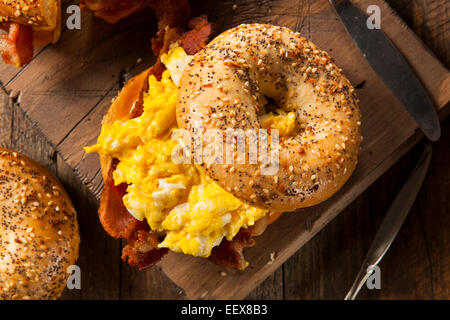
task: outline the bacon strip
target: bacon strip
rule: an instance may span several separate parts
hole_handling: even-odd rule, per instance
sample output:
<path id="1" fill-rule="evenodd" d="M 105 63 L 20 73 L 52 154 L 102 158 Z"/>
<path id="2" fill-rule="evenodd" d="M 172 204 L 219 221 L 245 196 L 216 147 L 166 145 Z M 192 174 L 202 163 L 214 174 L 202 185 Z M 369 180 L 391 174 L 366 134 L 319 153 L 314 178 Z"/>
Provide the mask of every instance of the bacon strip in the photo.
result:
<path id="1" fill-rule="evenodd" d="M 231 241 L 223 239 L 219 246 L 213 248 L 211 255 L 209 259 L 213 262 L 219 265 L 230 268 L 235 268 L 242 271 L 247 265 L 244 255 L 243 250 L 245 248 L 254 246 L 256 242 L 253 238 L 260 235 L 264 232 L 268 225 L 274 222 L 281 216 L 282 212 L 270 212 L 269 215 L 257 221 L 254 226 L 245 229 L 241 229 L 237 235 Z"/>
<path id="2" fill-rule="evenodd" d="M 219 265 L 230 268 L 235 268 L 239 270 L 243 270 L 247 265 L 247 263 L 244 257 L 243 250 L 245 248 L 254 246 L 256 242 L 254 241 L 252 231 L 252 227 L 245 229 L 241 229 L 231 242 L 225 239 L 221 243 L 221 244 L 213 249 L 209 258 L 213 262 Z"/>
<path id="3" fill-rule="evenodd" d="M 130 266 L 138 266 L 140 270 L 142 270 L 160 261 L 163 256 L 168 253 L 168 249 L 164 248 L 158 249 L 157 246 L 160 242 L 161 234 L 153 231 L 149 231 L 147 227 L 147 230 L 138 230 L 134 233 L 132 237 L 127 240 L 127 245 L 123 248 L 122 253 L 122 260 L 127 262 L 127 258 Z"/>
<path id="4" fill-rule="evenodd" d="M 0 34 L 0 50 L 2 58 L 6 64 L 11 64 L 17 67 L 19 67 L 31 61 L 33 56 L 33 32 L 31 27 L 12 22 L 0 24 L 0 29 L 5 30 L 8 34 Z"/>
<path id="5" fill-rule="evenodd" d="M 127 245 L 123 248 L 122 255 L 122 260 L 126 261 L 128 258 L 128 263 L 132 266 L 137 266 L 142 269 L 156 263 L 167 253 L 167 249 L 157 249 L 159 241 L 160 234 L 150 231 L 147 221 L 140 221 L 134 218 L 128 211 L 124 205 L 122 199 L 126 192 L 127 184 L 122 184 L 115 187 L 112 174 L 116 167 L 118 161 L 114 160 L 109 170 L 101 198 L 99 212 L 100 222 L 107 233 L 114 238 L 122 238 L 127 239 Z"/>
<path id="6" fill-rule="evenodd" d="M 112 174 L 115 169 L 118 162 L 119 161 L 115 160 L 109 170 L 100 201 L 99 216 L 100 221 L 103 227 L 108 233 L 111 236 L 115 238 L 130 238 L 135 229 L 138 229 L 140 222 L 131 215 L 123 204 L 122 197 L 126 194 L 127 184 L 122 184 L 115 187 Z"/>
<path id="7" fill-rule="evenodd" d="M 186 33 L 181 41 L 181 45 L 185 50 L 188 54 L 193 55 L 204 47 L 209 37 L 213 32 L 213 24 L 209 23 L 206 16 L 201 16 L 192 19 L 189 23 L 189 26 L 192 30 Z"/>

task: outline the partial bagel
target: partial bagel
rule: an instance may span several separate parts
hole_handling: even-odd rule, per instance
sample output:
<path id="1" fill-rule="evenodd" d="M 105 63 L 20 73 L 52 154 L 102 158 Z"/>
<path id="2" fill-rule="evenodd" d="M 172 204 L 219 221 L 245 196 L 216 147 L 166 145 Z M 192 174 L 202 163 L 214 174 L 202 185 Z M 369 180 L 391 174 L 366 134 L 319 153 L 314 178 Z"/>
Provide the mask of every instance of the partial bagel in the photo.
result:
<path id="1" fill-rule="evenodd" d="M 76 214 L 70 199 L 60 183 L 49 172 L 29 158 L 7 149 L 0 148 L 0 299 L 55 299 L 59 297 L 66 286 L 67 268 L 75 263 L 78 253 L 80 239 Z"/>
<path id="2" fill-rule="evenodd" d="M 203 131 L 210 129 L 219 129 L 225 134 L 226 129 L 260 130 L 267 98 L 273 99 L 280 109 L 296 113 L 292 133 L 280 139 L 279 169 L 274 175 L 261 174 L 265 164 L 259 160 L 257 164 L 249 164 L 249 153 L 245 164 L 232 163 L 228 158 L 224 163 L 202 164 L 207 174 L 229 192 L 251 204 L 279 211 L 288 211 L 317 204 L 327 199 L 342 187 L 355 169 L 361 138 L 358 100 L 350 83 L 326 52 L 322 51 L 312 43 L 287 28 L 260 24 L 240 25 L 221 34 L 195 55 L 185 70 L 181 79 L 177 110 L 178 127 L 194 131 L 199 124 Z M 208 143 L 203 140 L 203 149 L 208 149 Z"/>

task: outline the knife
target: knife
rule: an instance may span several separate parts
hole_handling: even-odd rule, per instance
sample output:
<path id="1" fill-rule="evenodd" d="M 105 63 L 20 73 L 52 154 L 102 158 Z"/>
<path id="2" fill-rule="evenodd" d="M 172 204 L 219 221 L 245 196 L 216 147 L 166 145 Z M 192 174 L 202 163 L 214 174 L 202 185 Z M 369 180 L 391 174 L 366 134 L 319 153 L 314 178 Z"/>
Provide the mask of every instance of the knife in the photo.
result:
<path id="1" fill-rule="evenodd" d="M 404 57 L 387 37 L 381 29 L 369 29 L 366 24 L 367 16 L 349 0 L 329 0 L 335 9 L 348 32 L 359 49 L 373 69 L 381 78 L 387 86 L 413 117 L 427 138 L 432 141 L 436 141 L 439 139 L 441 132 L 439 119 L 435 108 L 429 96 L 416 75 Z"/>
<path id="2" fill-rule="evenodd" d="M 347 294 L 344 300 L 354 300 L 367 279 L 372 273 L 369 267 L 375 266 L 380 262 L 392 243 L 401 227 L 413 204 L 424 180 L 428 169 L 432 153 L 432 149 L 430 145 L 426 144 L 422 155 L 413 171 L 391 205 L 378 230 L 367 254 L 356 278 L 351 288 Z"/>

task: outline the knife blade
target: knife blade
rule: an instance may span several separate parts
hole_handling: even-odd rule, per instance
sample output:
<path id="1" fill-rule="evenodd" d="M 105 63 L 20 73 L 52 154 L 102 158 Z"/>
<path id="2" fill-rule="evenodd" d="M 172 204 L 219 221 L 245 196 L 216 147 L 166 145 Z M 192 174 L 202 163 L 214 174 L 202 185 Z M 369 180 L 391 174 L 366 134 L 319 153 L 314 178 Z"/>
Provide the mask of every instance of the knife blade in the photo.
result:
<path id="1" fill-rule="evenodd" d="M 343 23 L 346 29 L 359 49 L 375 72 L 379 75 L 386 85 L 402 104 L 415 120 L 427 138 L 432 141 L 436 141 L 439 139 L 441 132 L 439 119 L 433 103 L 425 89 L 405 58 L 394 45 L 381 29 L 368 29 L 366 22 L 368 17 L 357 7 L 349 0 L 329 0 Z"/>
<path id="2" fill-rule="evenodd" d="M 409 212 L 415 200 L 425 178 L 429 165 L 432 153 L 431 145 L 426 144 L 423 152 L 415 168 L 395 198 L 387 212 L 378 230 L 356 278 L 351 288 L 347 294 L 344 300 L 354 300 L 356 296 L 372 272 L 368 267 L 377 265 L 381 260 L 394 240 Z"/>

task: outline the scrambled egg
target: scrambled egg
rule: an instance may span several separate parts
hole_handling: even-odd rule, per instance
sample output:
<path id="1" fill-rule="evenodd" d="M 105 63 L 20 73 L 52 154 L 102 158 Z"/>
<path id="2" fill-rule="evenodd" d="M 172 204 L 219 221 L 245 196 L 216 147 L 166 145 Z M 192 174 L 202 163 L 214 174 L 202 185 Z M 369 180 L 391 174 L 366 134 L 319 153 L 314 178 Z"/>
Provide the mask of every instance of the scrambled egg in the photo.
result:
<path id="1" fill-rule="evenodd" d="M 162 59 L 167 68 L 159 82 L 153 75 L 149 77 L 149 90 L 144 96 L 144 111 L 140 117 L 103 126 L 96 145 L 86 148 L 86 153 L 95 152 L 109 155 L 121 160 L 113 174 L 114 184 L 128 183 L 127 193 L 123 199 L 125 206 L 134 217 L 139 220 L 146 219 L 152 230 L 166 231 L 166 237 L 159 247 L 166 247 L 174 251 L 201 257 L 208 257 L 213 247 L 219 245 L 223 238 L 232 240 L 239 230 L 252 225 L 267 214 L 268 210 L 254 207 L 244 203 L 222 188 L 204 174 L 200 168 L 192 164 L 174 164 L 171 157 L 173 149 L 179 147 L 178 142 L 170 139 L 172 132 L 177 129 L 175 108 L 178 90 L 177 84 L 189 57 L 181 47 L 174 46 Z"/>
<path id="2" fill-rule="evenodd" d="M 260 123 L 261 127 L 269 131 L 271 129 L 279 129 L 279 137 L 282 138 L 288 137 L 292 134 L 296 132 L 296 117 L 295 112 L 290 112 L 286 113 L 283 109 L 277 109 L 275 115 L 271 112 L 263 115 L 260 119 Z"/>
<path id="3" fill-rule="evenodd" d="M 183 71 L 191 59 L 191 57 L 185 52 L 183 48 L 176 45 L 177 44 L 172 44 L 168 53 L 161 56 L 161 61 L 166 67 L 170 72 L 172 81 L 178 86 L 180 82 Z"/>

